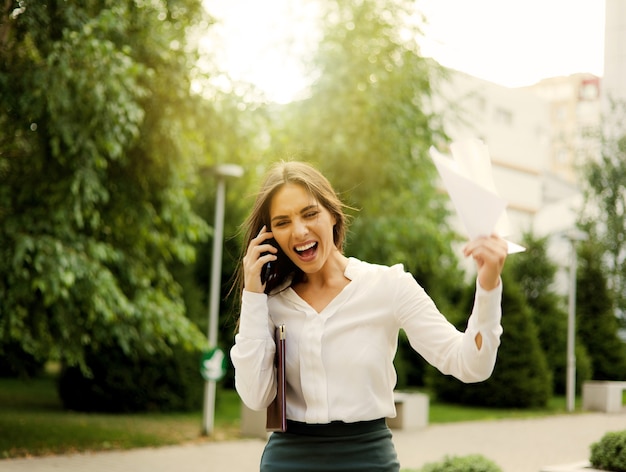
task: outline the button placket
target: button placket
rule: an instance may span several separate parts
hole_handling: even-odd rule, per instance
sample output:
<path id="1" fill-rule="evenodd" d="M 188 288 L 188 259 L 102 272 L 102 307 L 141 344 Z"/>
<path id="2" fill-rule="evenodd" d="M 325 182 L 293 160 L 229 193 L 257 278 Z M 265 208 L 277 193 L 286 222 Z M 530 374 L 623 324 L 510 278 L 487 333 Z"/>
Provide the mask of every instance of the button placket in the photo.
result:
<path id="1" fill-rule="evenodd" d="M 303 390 L 303 395 L 307 406 L 306 421 L 314 423 L 328 423 L 327 376 L 322 357 L 322 340 L 324 332 L 325 317 L 319 315 L 314 312 L 307 312 L 301 338 L 300 345 L 301 383 Z"/>

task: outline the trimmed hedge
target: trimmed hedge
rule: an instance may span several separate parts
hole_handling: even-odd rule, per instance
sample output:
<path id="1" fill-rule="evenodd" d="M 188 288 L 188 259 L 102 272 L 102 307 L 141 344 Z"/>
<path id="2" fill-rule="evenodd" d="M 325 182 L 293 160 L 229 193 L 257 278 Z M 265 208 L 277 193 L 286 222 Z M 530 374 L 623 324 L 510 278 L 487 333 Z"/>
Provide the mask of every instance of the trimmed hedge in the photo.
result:
<path id="1" fill-rule="evenodd" d="M 590 462 L 594 468 L 614 472 L 626 472 L 626 430 L 615 432 L 608 432 L 597 442 L 592 444 L 591 451 Z"/>
<path id="2" fill-rule="evenodd" d="M 441 462 L 429 463 L 420 468 L 417 472 L 504 472 L 497 464 L 481 455 L 477 454 L 471 454 L 473 455 L 461 456 L 446 456 Z"/>
<path id="3" fill-rule="evenodd" d="M 200 374 L 199 364 L 201 353 L 185 351 L 181 348 L 173 348 L 171 356 L 157 355 L 134 358 L 130 358 L 123 353 L 119 347 L 111 347 L 98 353 L 90 352 L 85 358 L 93 376 L 88 377 L 77 367 L 67 367 L 62 370 L 58 385 L 59 395 L 65 409 L 77 411 L 94 412 L 124 413 L 150 411 L 170 412 L 175 411 L 193 411 L 201 408 L 204 382 Z"/>

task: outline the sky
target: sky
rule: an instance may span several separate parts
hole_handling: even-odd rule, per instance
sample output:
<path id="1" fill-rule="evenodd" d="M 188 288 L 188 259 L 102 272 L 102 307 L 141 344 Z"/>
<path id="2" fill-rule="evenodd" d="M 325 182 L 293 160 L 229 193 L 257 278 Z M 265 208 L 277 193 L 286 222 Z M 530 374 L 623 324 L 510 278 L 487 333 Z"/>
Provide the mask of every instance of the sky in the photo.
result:
<path id="1" fill-rule="evenodd" d="M 423 27 L 424 37 L 419 40 L 422 54 L 435 59 L 443 65 L 507 87 L 530 85 L 545 78 L 587 71 L 602 77 L 604 48 L 604 0 L 417 0 L 416 4 L 429 22 Z M 306 87 L 307 79 L 299 64 L 300 57 L 309 53 L 318 36 L 312 20 L 316 16 L 315 0 L 205 0 L 207 10 L 220 21 L 213 29 L 212 45 L 219 44 L 218 62 L 235 78 L 254 83 L 274 101 L 286 103 Z"/>

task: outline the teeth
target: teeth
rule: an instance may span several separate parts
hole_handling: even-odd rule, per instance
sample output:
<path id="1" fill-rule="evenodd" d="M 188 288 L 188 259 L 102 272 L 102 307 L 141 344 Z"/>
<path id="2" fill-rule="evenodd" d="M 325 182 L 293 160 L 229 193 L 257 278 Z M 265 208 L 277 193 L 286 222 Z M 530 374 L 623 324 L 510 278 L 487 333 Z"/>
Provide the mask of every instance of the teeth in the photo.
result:
<path id="1" fill-rule="evenodd" d="M 315 246 L 316 242 L 312 242 L 305 245 L 295 247 L 296 251 L 301 252 L 305 251 Z"/>

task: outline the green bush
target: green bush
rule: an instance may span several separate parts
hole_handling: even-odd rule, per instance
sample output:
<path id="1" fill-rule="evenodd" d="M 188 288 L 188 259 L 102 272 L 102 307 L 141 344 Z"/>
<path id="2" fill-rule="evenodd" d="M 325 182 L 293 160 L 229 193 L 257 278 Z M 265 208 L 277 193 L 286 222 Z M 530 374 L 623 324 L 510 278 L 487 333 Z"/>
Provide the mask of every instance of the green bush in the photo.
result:
<path id="1" fill-rule="evenodd" d="M 620 325 L 615 313 L 614 302 L 611 296 L 607 278 L 607 268 L 602 264 L 603 257 L 591 240 L 587 242 L 579 249 L 579 269 L 577 273 L 576 311 L 577 315 L 577 333 L 582 343 L 586 347 L 590 357 L 592 369 L 592 379 L 597 380 L 622 380 L 626 371 L 626 346 L 618 336 Z"/>
<path id="2" fill-rule="evenodd" d="M 191 411 L 199 409 L 202 404 L 203 381 L 199 368 L 200 353 L 186 351 L 181 348 L 174 348 L 170 356 L 160 354 L 133 359 L 125 355 L 119 347 L 112 347 L 98 353 L 90 352 L 86 355 L 87 364 L 93 375 L 87 376 L 77 367 L 64 368 L 60 374 L 58 387 L 61 400 L 65 409 L 77 411 L 125 413 L 148 411 Z"/>
<path id="3" fill-rule="evenodd" d="M 444 460 L 440 462 L 426 464 L 416 472 L 502 472 L 502 469 L 495 463 L 481 455 L 475 454 L 474 455 L 460 456 L 446 456 Z"/>
<path id="4" fill-rule="evenodd" d="M 601 440 L 591 445 L 591 451 L 590 462 L 594 468 L 614 472 L 626 472 L 626 430 L 616 432 L 609 432 L 604 435 Z"/>
<path id="5" fill-rule="evenodd" d="M 527 250 L 509 259 L 506 263 L 513 277 L 519 284 L 527 304 L 531 309 L 532 321 L 536 325 L 539 341 L 546 358 L 548 368 L 552 373 L 554 394 L 562 395 L 566 393 L 567 359 L 565 354 L 567 347 L 567 334 L 568 314 L 562 297 L 554 289 L 558 265 L 549 257 L 548 250 L 549 237 L 538 237 L 530 233 L 524 233 L 523 244 Z M 576 370 L 576 391 L 581 392 L 583 382 L 591 378 L 591 360 L 585 346 L 578 341 L 575 346 Z"/>
<path id="6" fill-rule="evenodd" d="M 0 346 L 0 377 L 7 378 L 29 378 L 34 377 L 42 372 L 45 363 L 34 356 L 24 351 L 19 343 L 15 342 L 11 342 Z"/>

